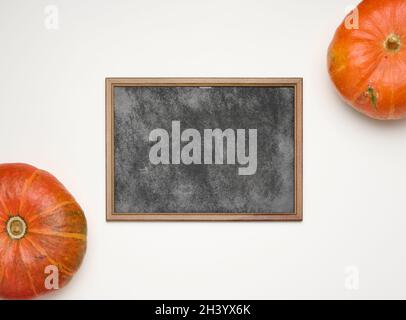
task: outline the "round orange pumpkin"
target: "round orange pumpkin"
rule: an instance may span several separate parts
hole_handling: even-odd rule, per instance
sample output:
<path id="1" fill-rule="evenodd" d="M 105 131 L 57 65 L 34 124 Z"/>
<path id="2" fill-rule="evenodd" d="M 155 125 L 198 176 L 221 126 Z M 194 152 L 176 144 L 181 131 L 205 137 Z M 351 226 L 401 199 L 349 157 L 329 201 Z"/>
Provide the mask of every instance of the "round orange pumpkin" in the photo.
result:
<path id="1" fill-rule="evenodd" d="M 85 217 L 81 208 L 72 196 L 58 180 L 47 172 L 25 164 L 0 164 L 0 297 L 12 299 L 31 298 L 64 286 L 78 269 L 84 256 L 86 248 L 86 234 L 87 230 Z"/>
<path id="2" fill-rule="evenodd" d="M 363 0 L 355 10 L 348 15 L 336 32 L 328 51 L 328 67 L 331 78 L 344 100 L 356 109 L 370 117 L 383 120 L 388 119 L 399 119 L 406 116 L 406 0 Z"/>

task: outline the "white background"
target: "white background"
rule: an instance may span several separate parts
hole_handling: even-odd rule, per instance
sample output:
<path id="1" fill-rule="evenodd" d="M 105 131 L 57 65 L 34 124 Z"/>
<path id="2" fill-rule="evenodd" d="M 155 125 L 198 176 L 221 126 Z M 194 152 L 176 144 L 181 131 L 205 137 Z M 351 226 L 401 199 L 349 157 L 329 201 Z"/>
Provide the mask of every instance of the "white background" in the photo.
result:
<path id="1" fill-rule="evenodd" d="M 365 118 L 342 103 L 330 83 L 326 69 L 326 50 L 336 28 L 344 17 L 347 5 L 354 4 L 346 0 L 268 0 L 264 1 L 218 0 L 191 1 L 83 0 L 48 1 L 0 0 L 0 162 L 26 162 L 47 170 L 57 176 L 75 196 L 86 212 L 89 230 L 88 251 L 82 267 L 69 286 L 55 294 L 51 298 L 218 299 L 323 298 L 406 298 L 406 212 L 405 208 L 406 154 L 406 121 L 381 122 Z M 304 221 L 299 223 L 105 223 L 105 122 L 104 79 L 111 76 L 134 77 L 304 77 Z M 56 5 L 59 11 L 59 30 L 49 30 L 44 26 L 46 5 Z M 346 286 L 346 269 L 353 266 L 359 269 L 359 291 Z"/>

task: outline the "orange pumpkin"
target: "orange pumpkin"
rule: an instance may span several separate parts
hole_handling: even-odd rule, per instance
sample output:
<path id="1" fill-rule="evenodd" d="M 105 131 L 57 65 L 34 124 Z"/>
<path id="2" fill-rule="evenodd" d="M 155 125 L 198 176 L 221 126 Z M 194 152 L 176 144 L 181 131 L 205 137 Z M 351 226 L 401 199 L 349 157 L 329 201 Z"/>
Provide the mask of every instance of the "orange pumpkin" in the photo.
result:
<path id="1" fill-rule="evenodd" d="M 336 32 L 328 51 L 328 67 L 331 78 L 344 100 L 360 112 L 377 119 L 399 119 L 406 116 L 406 0 L 363 0 L 356 9 L 348 15 Z"/>
<path id="2" fill-rule="evenodd" d="M 64 286 L 78 269 L 84 256 L 86 248 L 86 221 L 82 210 L 72 196 L 58 180 L 47 172 L 25 164 L 0 164 L 0 297 L 7 298 L 30 298 Z"/>

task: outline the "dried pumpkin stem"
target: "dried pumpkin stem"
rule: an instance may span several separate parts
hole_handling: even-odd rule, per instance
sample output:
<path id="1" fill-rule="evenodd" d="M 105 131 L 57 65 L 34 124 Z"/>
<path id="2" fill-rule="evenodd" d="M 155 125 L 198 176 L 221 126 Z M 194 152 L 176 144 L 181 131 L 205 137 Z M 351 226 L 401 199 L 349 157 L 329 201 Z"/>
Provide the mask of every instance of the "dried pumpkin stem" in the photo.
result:
<path id="1" fill-rule="evenodd" d="M 386 39 L 384 43 L 384 46 L 387 51 L 394 53 L 399 51 L 402 45 L 401 41 L 401 37 L 399 35 L 392 33 Z"/>
<path id="2" fill-rule="evenodd" d="M 24 237 L 26 233 L 27 229 L 27 226 L 24 220 L 19 216 L 13 216 L 8 220 L 7 225 L 7 232 L 10 237 L 14 240 L 18 240 Z"/>

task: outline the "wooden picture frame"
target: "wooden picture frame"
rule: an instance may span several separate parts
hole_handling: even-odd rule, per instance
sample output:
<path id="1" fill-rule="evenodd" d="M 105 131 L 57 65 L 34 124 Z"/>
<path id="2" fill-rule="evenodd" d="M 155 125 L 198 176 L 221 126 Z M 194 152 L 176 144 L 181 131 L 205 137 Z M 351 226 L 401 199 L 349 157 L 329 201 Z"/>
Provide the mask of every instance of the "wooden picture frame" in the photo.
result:
<path id="1" fill-rule="evenodd" d="M 302 181 L 303 161 L 303 157 L 302 153 L 303 147 L 303 126 L 302 122 L 303 114 L 303 78 L 106 78 L 105 84 L 106 102 L 106 217 L 107 221 L 302 221 L 303 217 L 303 185 Z M 179 213 L 116 213 L 114 209 L 114 121 L 114 87 L 216 87 L 218 86 L 223 87 L 245 86 L 256 87 L 293 87 L 295 92 L 294 131 L 294 144 L 295 148 L 294 171 L 295 186 L 294 205 L 294 212 L 280 213 Z"/>

